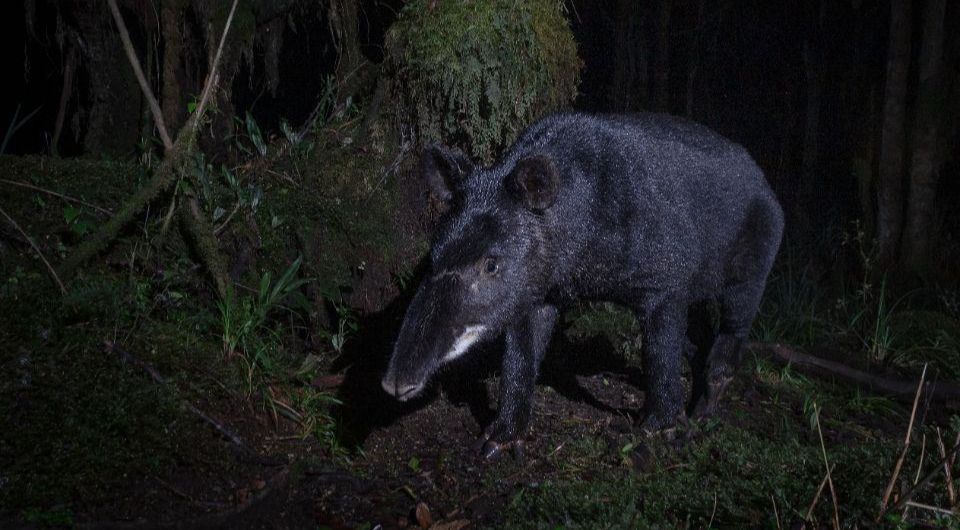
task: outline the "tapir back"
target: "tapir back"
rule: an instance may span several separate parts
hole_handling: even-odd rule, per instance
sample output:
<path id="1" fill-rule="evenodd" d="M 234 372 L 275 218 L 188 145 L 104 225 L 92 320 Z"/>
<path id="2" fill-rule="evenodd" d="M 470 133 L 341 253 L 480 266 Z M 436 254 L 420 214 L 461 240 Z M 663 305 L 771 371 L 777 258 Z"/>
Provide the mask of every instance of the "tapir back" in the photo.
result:
<path id="1" fill-rule="evenodd" d="M 558 114 L 540 121 L 524 133 L 501 163 L 509 165 L 528 155 L 542 152 L 556 161 L 561 177 L 560 193 L 547 225 L 554 227 L 554 236 L 561 242 L 555 265 L 555 280 L 561 293 L 573 298 L 598 298 L 627 303 L 642 290 L 667 288 L 695 290 L 708 297 L 721 287 L 730 256 L 750 225 L 749 215 L 769 216 L 769 222 L 782 224 L 782 213 L 762 173 L 745 149 L 699 124 L 663 114 L 641 114 L 625 116 Z"/>

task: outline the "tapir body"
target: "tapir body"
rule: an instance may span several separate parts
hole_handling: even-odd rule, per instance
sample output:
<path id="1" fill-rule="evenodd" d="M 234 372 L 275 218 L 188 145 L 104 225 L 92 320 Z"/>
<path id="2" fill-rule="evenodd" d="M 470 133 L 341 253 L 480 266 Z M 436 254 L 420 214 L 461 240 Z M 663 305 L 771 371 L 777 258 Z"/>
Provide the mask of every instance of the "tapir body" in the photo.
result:
<path id="1" fill-rule="evenodd" d="M 527 432 L 538 368 L 548 348 L 560 308 L 578 300 L 607 300 L 633 309 L 644 328 L 645 416 L 641 426 L 650 433 L 673 427 L 684 407 L 681 365 L 690 343 L 687 338 L 690 309 L 704 301 L 717 300 L 720 319 L 700 362 L 690 361 L 701 384 L 692 407 L 697 414 L 710 413 L 736 368 L 782 237 L 783 213 L 761 170 L 744 148 L 693 122 L 660 114 L 598 115 L 572 113 L 549 116 L 529 127 L 495 165 L 480 168 L 454 150 L 434 145 L 424 150 L 421 168 L 434 196 L 449 204 L 440 222 L 431 251 L 430 270 L 410 304 L 382 385 L 387 392 L 404 401 L 419 394 L 437 368 L 463 354 L 477 341 L 503 336 L 505 341 L 499 415 L 482 436 L 488 455 L 517 443 Z"/>

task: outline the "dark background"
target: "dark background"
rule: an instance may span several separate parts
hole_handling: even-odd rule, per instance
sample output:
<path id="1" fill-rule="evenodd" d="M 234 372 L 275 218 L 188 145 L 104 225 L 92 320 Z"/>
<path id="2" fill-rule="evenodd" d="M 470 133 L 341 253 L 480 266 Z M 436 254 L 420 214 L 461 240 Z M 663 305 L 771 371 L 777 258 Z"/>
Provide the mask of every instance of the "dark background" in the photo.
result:
<path id="1" fill-rule="evenodd" d="M 878 235 L 878 200 L 890 35 L 891 3 L 842 0 L 794 1 L 569 1 L 564 4 L 584 65 L 576 109 L 601 112 L 662 111 L 691 117 L 745 145 L 768 175 L 789 215 L 789 238 L 799 242 L 837 242 L 853 219 L 861 219 L 870 236 Z M 0 103 L 0 121 L 6 128 L 18 106 L 21 115 L 40 109 L 13 137 L 6 150 L 10 154 L 49 153 L 70 39 L 69 32 L 83 27 L 82 15 L 100 8 L 103 37 L 118 40 L 105 8 L 97 2 L 4 2 L 2 21 L 4 48 L 2 71 L 7 72 L 7 95 Z M 258 21 L 257 39 L 239 62 L 233 78 L 225 127 L 249 111 L 267 134 L 277 133 L 281 118 L 295 125 L 307 121 L 329 79 L 336 79 L 340 50 L 324 3 L 277 10 L 286 24 L 279 55 L 277 85 L 270 87 L 265 62 L 265 22 Z M 113 52 L 119 72 L 106 77 L 80 58 L 58 148 L 60 156 L 136 157 L 147 113 L 118 46 Z M 939 131 L 934 166 L 937 182 L 930 231 L 934 235 L 922 267 L 897 267 L 904 259 L 896 250 L 882 260 L 889 271 L 904 269 L 939 282 L 956 282 L 943 256 L 955 257 L 957 218 L 953 207 L 960 195 L 957 134 L 960 103 L 960 5 L 946 1 L 943 29 L 941 75 L 937 78 Z M 907 208 L 912 138 L 918 119 L 919 67 L 927 2 L 906 2 L 911 5 L 909 64 L 903 113 L 905 161 L 900 173 L 903 216 Z M 404 2 L 367 0 L 357 3 L 356 36 L 363 59 L 374 65 L 383 60 L 383 36 Z M 106 84 L 106 92 L 116 94 L 109 143 L 91 141 L 91 112 Z M 139 47 L 158 5 L 132 1 L 120 3 Z M 199 86 L 204 74 L 202 51 L 195 51 L 197 64 L 190 85 Z"/>

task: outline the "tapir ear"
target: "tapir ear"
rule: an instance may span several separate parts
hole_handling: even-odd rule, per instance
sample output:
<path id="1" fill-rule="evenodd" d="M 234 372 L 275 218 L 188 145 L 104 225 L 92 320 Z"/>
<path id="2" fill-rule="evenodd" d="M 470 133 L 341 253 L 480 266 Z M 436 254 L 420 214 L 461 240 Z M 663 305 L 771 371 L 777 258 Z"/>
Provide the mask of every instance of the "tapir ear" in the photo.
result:
<path id="1" fill-rule="evenodd" d="M 438 144 L 431 144 L 424 149 L 421 161 L 421 169 L 424 177 L 433 195 L 444 202 L 448 202 L 453 196 L 454 191 L 464 177 L 472 172 L 473 164 L 471 160 L 458 150 L 448 148 Z"/>
<path id="2" fill-rule="evenodd" d="M 506 178 L 505 185 L 509 193 L 529 209 L 538 212 L 548 209 L 553 205 L 557 197 L 559 181 L 559 174 L 555 165 L 550 159 L 544 156 L 538 155 L 520 160 Z"/>

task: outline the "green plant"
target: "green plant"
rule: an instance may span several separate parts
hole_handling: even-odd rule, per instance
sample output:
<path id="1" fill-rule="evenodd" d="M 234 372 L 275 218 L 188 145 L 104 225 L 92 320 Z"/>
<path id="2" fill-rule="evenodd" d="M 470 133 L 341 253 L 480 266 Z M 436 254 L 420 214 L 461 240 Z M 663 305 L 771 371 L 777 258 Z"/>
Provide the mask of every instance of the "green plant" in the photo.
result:
<path id="1" fill-rule="evenodd" d="M 221 321 L 223 352 L 228 357 L 238 357 L 244 363 L 244 372 L 248 390 L 252 392 L 255 385 L 255 377 L 260 371 L 271 372 L 275 365 L 272 354 L 277 342 L 277 332 L 269 324 L 268 318 L 273 311 L 281 307 L 285 299 L 296 294 L 298 289 L 308 281 L 296 278 L 302 259 L 298 257 L 281 275 L 274 283 L 270 272 L 264 273 L 254 296 L 238 296 L 230 289 L 226 298 L 218 303 Z"/>
<path id="2" fill-rule="evenodd" d="M 65 206 L 63 209 L 63 214 L 64 220 L 74 234 L 79 237 L 82 237 L 88 233 L 91 229 L 91 224 L 83 215 L 83 209 L 71 206 Z"/>
<path id="3" fill-rule="evenodd" d="M 267 146 L 260 129 L 255 119 L 250 112 L 247 112 L 243 123 L 246 129 L 247 137 L 253 145 L 255 153 L 238 141 L 237 145 L 247 156 L 251 156 L 257 153 L 260 157 L 267 155 Z"/>
<path id="4" fill-rule="evenodd" d="M 393 92 L 399 104 L 401 115 L 414 129 L 422 141 L 450 141 L 488 161 L 495 150 L 513 139 L 523 127 L 546 113 L 563 107 L 575 96 L 581 67 L 572 33 L 563 14 L 563 3 L 555 0 L 480 0 L 469 2 L 432 2 L 428 0 L 413 0 L 404 6 L 386 38 L 386 61 L 396 80 Z"/>
<path id="5" fill-rule="evenodd" d="M 809 265 L 799 265 L 796 253 L 792 247 L 787 246 L 769 278 L 765 294 L 752 331 L 753 337 L 757 340 L 768 342 L 783 341 L 799 345 L 812 345 L 824 333 L 825 323 L 821 317 L 822 297 L 820 287 L 812 280 Z"/>
<path id="6" fill-rule="evenodd" d="M 41 509 L 32 508 L 23 511 L 21 515 L 24 521 L 42 527 L 72 527 L 74 524 L 74 518 L 73 514 L 70 510 L 64 509 L 41 510 Z"/>

